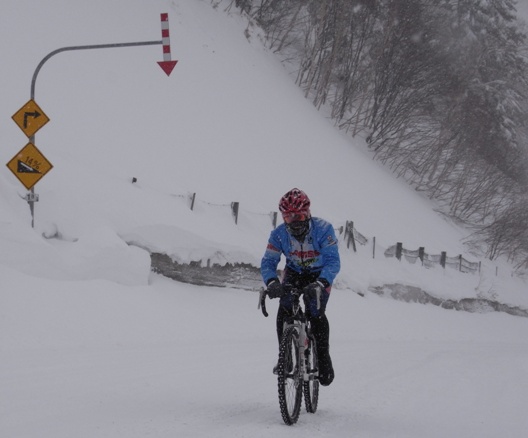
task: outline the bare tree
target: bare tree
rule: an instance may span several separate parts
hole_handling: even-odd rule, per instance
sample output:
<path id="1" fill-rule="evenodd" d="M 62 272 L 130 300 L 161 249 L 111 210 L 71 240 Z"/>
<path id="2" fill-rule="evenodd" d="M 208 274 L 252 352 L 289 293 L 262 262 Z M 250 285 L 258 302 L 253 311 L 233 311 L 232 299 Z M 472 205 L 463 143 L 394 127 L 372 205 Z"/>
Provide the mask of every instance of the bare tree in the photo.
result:
<path id="1" fill-rule="evenodd" d="M 441 205 L 444 211 L 463 221 L 483 227 L 478 235 L 489 245 L 488 252 L 493 256 L 503 251 L 505 229 L 519 226 L 510 218 L 524 218 L 525 207 L 519 206 L 517 194 L 526 192 L 528 182 L 528 74 L 526 34 L 521 31 L 515 21 L 514 0 L 236 0 L 237 7 L 251 9 L 251 14 L 266 31 L 270 47 L 282 53 L 296 54 L 298 67 L 296 80 L 317 107 L 327 106 L 337 125 L 355 135 L 362 132 L 377 158 Z M 522 256 L 527 242 L 519 237 L 520 247 L 511 252 Z"/>

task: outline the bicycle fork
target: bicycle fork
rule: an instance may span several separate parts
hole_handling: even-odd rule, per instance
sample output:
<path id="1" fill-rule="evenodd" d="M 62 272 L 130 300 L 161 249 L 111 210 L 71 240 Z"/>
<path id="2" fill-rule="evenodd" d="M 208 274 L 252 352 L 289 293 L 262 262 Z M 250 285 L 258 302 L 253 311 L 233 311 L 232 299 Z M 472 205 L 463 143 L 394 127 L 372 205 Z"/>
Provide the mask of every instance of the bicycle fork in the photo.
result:
<path id="1" fill-rule="evenodd" d="M 309 338 L 307 334 L 306 326 L 306 322 L 300 322 L 297 326 L 299 333 L 298 354 L 299 352 L 300 363 L 301 369 L 299 370 L 299 374 L 302 378 L 303 381 L 307 381 L 314 380 L 315 374 L 317 370 L 312 368 L 310 361 L 310 345 Z M 312 349 L 316 346 L 312 344 Z"/>

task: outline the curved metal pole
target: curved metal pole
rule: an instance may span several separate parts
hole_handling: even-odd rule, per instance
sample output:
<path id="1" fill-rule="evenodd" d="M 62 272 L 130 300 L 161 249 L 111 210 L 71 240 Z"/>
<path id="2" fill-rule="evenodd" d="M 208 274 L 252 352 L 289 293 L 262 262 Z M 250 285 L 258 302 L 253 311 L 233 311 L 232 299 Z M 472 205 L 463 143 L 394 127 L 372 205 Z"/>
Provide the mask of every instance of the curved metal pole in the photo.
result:
<path id="1" fill-rule="evenodd" d="M 155 45 L 160 45 L 164 42 L 160 40 L 158 41 L 135 42 L 125 43 L 104 44 L 96 45 L 70 46 L 57 49 L 51 52 L 42 59 L 38 65 L 33 75 L 31 85 L 30 94 L 31 100 L 34 100 L 35 94 L 36 81 L 38 74 L 45 63 L 47 61 L 53 56 L 64 51 L 68 51 L 92 49 L 115 48 L 138 46 Z M 31 224 L 34 229 L 34 204 L 35 200 L 34 193 L 34 186 L 30 190 L 31 196 L 28 200 L 32 219 Z M 30 142 L 34 144 L 35 142 L 35 137 L 34 135 L 30 137 Z"/>
<path id="2" fill-rule="evenodd" d="M 137 46 L 152 45 L 160 45 L 164 42 L 160 41 L 133 42 L 129 43 L 121 43 L 109 44 L 93 45 L 73 46 L 60 48 L 53 51 L 44 57 L 38 65 L 33 75 L 31 86 L 30 96 L 32 100 L 34 99 L 36 82 L 37 77 L 40 70 L 47 60 L 53 56 L 59 53 L 66 51 L 82 50 L 91 49 L 116 48 Z"/>

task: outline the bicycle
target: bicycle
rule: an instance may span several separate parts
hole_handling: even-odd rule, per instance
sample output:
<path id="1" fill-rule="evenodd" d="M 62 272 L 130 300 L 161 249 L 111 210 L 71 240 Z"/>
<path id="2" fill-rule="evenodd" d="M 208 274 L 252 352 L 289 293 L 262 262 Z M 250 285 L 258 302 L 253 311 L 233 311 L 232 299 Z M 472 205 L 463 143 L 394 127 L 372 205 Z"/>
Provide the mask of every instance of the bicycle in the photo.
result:
<path id="1" fill-rule="evenodd" d="M 296 423 L 300 414 L 303 393 L 307 413 L 315 413 L 317 409 L 319 392 L 318 369 L 318 363 L 316 345 L 316 341 L 311 331 L 310 323 L 307 319 L 300 304 L 300 297 L 303 293 L 302 290 L 292 289 L 291 293 L 293 302 L 291 315 L 287 317 L 284 323 L 283 333 L 279 348 L 279 354 L 277 371 L 278 379 L 278 393 L 280 410 L 284 421 L 288 426 Z M 267 291 L 263 289 L 260 293 L 259 307 L 266 318 L 268 315 L 265 302 Z M 320 308 L 320 294 L 317 294 L 317 308 Z"/>

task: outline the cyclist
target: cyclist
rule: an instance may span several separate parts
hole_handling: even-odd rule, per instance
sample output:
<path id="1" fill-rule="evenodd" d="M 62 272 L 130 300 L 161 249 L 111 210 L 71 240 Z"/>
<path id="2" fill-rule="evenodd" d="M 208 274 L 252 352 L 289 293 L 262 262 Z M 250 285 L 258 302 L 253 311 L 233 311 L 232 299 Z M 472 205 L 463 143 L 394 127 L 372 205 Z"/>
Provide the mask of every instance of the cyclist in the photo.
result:
<path id="1" fill-rule="evenodd" d="M 334 378 L 334 372 L 329 351 L 329 324 L 325 311 L 333 282 L 340 269 L 340 261 L 336 236 L 332 225 L 320 218 L 310 216 L 310 199 L 302 190 L 295 188 L 288 192 L 280 199 L 279 206 L 284 222 L 271 232 L 266 250 L 261 262 L 261 274 L 270 298 L 281 298 L 277 316 L 277 334 L 280 345 L 284 319 L 292 309 L 292 304 L 290 292 L 292 288 L 303 289 L 306 315 L 310 322 L 316 340 L 319 365 L 319 381 L 322 386 L 330 385 Z M 277 268 L 283 253 L 285 255 L 286 263 L 281 282 L 277 275 Z M 320 309 L 317 308 L 317 290 L 320 294 Z M 277 374 L 277 365 L 273 371 Z"/>

